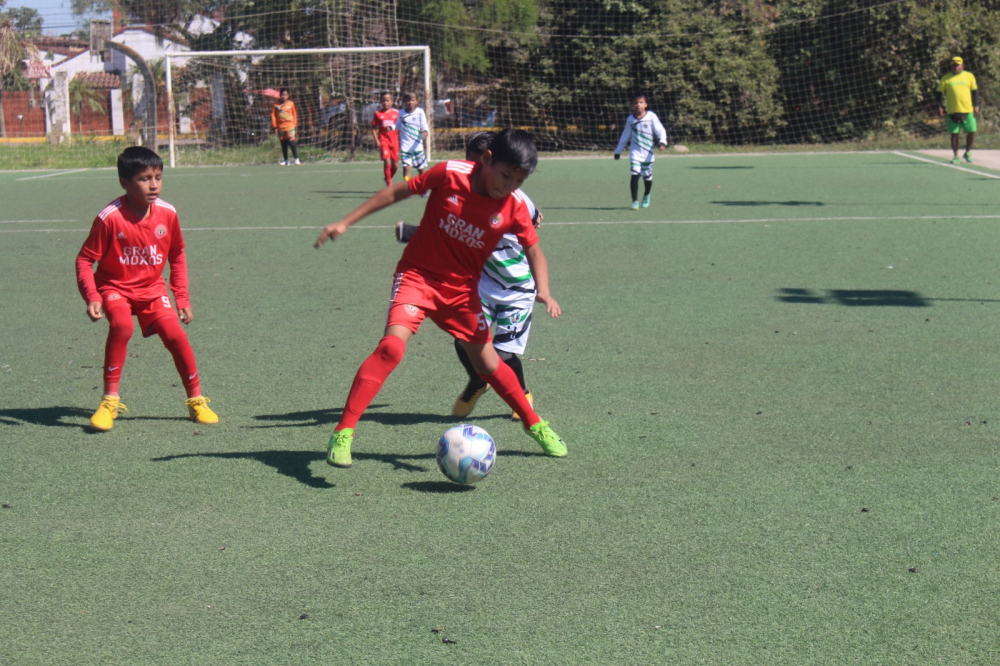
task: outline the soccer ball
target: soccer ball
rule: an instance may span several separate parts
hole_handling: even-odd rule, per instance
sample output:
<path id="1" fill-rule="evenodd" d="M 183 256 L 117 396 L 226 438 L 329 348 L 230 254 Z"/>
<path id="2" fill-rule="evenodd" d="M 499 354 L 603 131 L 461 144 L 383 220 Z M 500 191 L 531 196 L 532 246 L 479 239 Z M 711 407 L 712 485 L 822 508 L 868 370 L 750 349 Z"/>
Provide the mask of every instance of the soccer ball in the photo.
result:
<path id="1" fill-rule="evenodd" d="M 439 467 L 444 475 L 453 482 L 471 485 L 485 478 L 493 467 L 496 457 L 496 448 L 492 437 L 480 427 L 469 424 L 459 424 L 447 430 L 439 439 L 436 458 Z"/>

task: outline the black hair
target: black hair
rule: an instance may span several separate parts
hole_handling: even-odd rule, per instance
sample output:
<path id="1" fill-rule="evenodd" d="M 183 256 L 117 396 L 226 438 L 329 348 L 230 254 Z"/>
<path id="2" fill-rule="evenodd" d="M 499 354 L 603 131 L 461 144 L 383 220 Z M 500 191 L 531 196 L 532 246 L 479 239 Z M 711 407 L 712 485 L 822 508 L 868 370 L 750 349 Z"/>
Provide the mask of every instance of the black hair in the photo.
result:
<path id="1" fill-rule="evenodd" d="M 649 98 L 647 94 L 643 92 L 637 92 L 632 95 L 631 101 L 634 102 L 640 98 L 644 99 L 647 103 L 648 106 L 649 102 Z"/>
<path id="2" fill-rule="evenodd" d="M 394 100 L 394 95 L 389 91 L 384 91 L 379 94 L 379 100 L 381 100 L 384 96 L 389 95 L 391 99 L 392 97 Z"/>
<path id="3" fill-rule="evenodd" d="M 289 88 L 285 87 L 281 87 L 279 90 L 279 93 L 288 93 L 290 94 Z"/>
<path id="4" fill-rule="evenodd" d="M 466 159 L 476 159 L 488 150 L 491 144 L 498 135 L 494 132 L 485 130 L 471 134 L 466 142 L 465 151 Z M 471 158 L 470 154 L 474 154 L 475 158 Z"/>
<path id="5" fill-rule="evenodd" d="M 536 169 L 538 158 L 535 143 L 531 135 L 523 130 L 507 128 L 501 131 L 489 145 L 489 149 L 492 155 L 493 163 L 504 163 L 530 174 Z"/>
<path id="6" fill-rule="evenodd" d="M 118 176 L 127 180 L 131 180 L 136 174 L 148 168 L 163 169 L 163 162 L 157 153 L 145 147 L 139 146 L 132 146 L 124 150 L 119 156 L 117 162 Z"/>
<path id="7" fill-rule="evenodd" d="M 418 95 L 413 92 L 404 92 L 402 95 L 402 101 L 405 103 L 413 99 L 418 99 Z"/>

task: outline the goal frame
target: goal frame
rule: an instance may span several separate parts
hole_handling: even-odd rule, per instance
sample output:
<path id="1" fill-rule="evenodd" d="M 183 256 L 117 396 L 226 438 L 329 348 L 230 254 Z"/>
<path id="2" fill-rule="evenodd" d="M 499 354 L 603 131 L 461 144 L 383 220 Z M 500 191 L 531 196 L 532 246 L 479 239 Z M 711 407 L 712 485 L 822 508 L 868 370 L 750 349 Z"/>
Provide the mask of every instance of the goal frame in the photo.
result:
<path id="1" fill-rule="evenodd" d="M 169 117 L 168 141 L 169 149 L 169 167 L 175 167 L 175 127 L 177 120 L 172 85 L 171 59 L 206 57 L 257 56 L 324 54 L 350 54 L 380 52 L 384 53 L 405 52 L 423 52 L 424 78 L 423 104 L 429 127 L 433 128 L 433 104 L 430 69 L 431 65 L 430 47 L 425 45 L 410 45 L 408 46 L 361 47 L 333 47 L 327 48 L 243 50 L 174 52 L 165 54 L 165 88 Z M 431 162 L 431 144 L 430 137 L 434 134 L 430 131 L 426 148 L 426 161 Z"/>

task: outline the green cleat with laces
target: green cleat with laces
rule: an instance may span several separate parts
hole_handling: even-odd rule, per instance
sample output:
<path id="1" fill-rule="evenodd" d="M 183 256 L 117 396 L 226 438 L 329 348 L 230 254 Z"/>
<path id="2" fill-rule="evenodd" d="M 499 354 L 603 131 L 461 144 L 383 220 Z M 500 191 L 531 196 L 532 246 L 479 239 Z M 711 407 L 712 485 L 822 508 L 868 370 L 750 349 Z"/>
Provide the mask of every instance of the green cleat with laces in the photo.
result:
<path id="1" fill-rule="evenodd" d="M 352 467 L 351 446 L 354 432 L 354 428 L 345 428 L 339 431 L 335 431 L 329 442 L 329 450 L 327 458 L 327 463 L 335 467 L 348 468 Z"/>
<path id="2" fill-rule="evenodd" d="M 559 435 L 552 430 L 547 421 L 541 421 L 526 429 L 527 434 L 540 445 L 546 455 L 553 457 L 562 457 L 566 456 L 568 452 L 566 444 Z"/>

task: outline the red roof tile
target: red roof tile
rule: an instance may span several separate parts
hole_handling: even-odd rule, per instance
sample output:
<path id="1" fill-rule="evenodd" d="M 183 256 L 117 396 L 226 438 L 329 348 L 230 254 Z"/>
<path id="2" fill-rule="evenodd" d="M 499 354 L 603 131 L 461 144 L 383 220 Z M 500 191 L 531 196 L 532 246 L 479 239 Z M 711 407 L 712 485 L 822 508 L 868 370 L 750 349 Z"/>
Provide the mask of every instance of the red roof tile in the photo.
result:
<path id="1" fill-rule="evenodd" d="M 74 80 L 79 80 L 95 88 L 104 89 L 116 88 L 120 87 L 120 75 L 110 72 L 79 72 L 75 75 Z"/>

